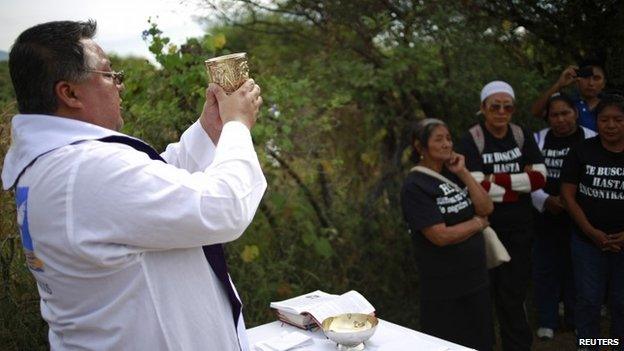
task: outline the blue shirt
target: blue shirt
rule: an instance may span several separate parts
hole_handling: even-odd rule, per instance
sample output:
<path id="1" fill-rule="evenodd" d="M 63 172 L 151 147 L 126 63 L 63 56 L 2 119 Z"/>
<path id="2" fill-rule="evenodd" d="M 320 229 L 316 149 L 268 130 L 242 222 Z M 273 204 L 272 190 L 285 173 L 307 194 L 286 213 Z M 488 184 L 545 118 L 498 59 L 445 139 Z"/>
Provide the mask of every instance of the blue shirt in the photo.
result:
<path id="1" fill-rule="evenodd" d="M 583 99 L 579 97 L 575 101 L 575 105 L 578 111 L 579 115 L 579 124 L 585 127 L 597 132 L 597 126 L 596 119 L 597 117 L 595 111 L 590 109 L 588 105 Z"/>

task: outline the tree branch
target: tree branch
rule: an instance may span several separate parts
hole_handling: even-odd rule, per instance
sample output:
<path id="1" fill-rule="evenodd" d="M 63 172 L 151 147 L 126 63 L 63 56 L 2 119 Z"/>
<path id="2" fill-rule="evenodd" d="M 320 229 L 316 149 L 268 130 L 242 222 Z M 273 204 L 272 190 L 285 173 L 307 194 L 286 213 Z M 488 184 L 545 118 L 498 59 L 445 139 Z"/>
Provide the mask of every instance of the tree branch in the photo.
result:
<path id="1" fill-rule="evenodd" d="M 277 161 L 291 178 L 295 181 L 302 191 L 304 195 L 313 208 L 317 217 L 323 228 L 328 228 L 332 227 L 328 218 L 308 187 L 303 181 L 299 175 L 293 170 L 285 159 L 278 155 L 275 151 L 271 150 L 267 150 L 267 153 Z"/>

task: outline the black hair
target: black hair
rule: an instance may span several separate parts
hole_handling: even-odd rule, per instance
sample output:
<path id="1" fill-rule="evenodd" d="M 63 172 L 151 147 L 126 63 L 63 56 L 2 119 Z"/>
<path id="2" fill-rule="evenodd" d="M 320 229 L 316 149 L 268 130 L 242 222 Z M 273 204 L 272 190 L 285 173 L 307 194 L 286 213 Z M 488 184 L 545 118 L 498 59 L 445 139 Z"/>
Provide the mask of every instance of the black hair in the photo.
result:
<path id="1" fill-rule="evenodd" d="M 583 59 L 578 62 L 578 66 L 581 70 L 582 69 L 586 67 L 597 67 L 601 69 L 606 79 L 607 74 L 604 63 L 603 61 L 596 57 L 591 56 Z"/>
<path id="2" fill-rule="evenodd" d="M 571 108 L 575 111 L 575 112 L 578 118 L 579 114 L 574 101 L 569 95 L 562 93 L 558 93 L 554 95 L 553 95 L 547 100 L 546 105 L 544 119 L 547 120 L 550 112 L 551 107 L 554 102 L 561 101 L 565 103 Z"/>
<path id="3" fill-rule="evenodd" d="M 601 96 L 601 99 L 595 109 L 596 116 L 600 115 L 600 114 L 605 108 L 613 106 L 617 108 L 624 113 L 624 96 L 617 94 L 610 93 L 612 94 L 605 94 Z"/>
<path id="4" fill-rule="evenodd" d="M 441 126 L 448 128 L 447 124 L 443 121 L 439 119 L 433 118 L 426 118 L 414 124 L 412 128 L 411 139 L 412 151 L 411 160 L 415 163 L 419 162 L 420 158 L 418 151 L 415 146 L 417 141 L 422 147 L 426 149 L 428 145 L 428 140 L 430 139 L 432 132 L 436 127 Z"/>
<path id="5" fill-rule="evenodd" d="M 79 40 L 93 38 L 97 28 L 97 23 L 91 19 L 85 22 L 63 21 L 49 22 L 37 25 L 26 30 L 19 35 L 11 49 L 9 57 L 9 69 L 18 104 L 19 113 L 36 114 L 53 114 L 58 108 L 58 101 L 54 89 L 57 82 L 64 80 L 78 82 L 85 79 L 88 66 L 85 58 L 84 49 Z"/>

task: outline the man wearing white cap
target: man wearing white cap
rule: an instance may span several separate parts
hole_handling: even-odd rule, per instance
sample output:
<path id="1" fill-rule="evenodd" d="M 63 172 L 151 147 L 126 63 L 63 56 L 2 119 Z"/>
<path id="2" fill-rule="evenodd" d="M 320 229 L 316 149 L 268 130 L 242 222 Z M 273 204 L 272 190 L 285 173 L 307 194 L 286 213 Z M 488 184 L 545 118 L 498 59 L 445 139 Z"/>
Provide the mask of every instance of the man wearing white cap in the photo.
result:
<path id="1" fill-rule="evenodd" d="M 527 321 L 524 307 L 530 276 L 530 258 L 532 234 L 532 214 L 530 193 L 545 186 L 546 171 L 541 153 L 529 131 L 510 122 L 515 108 L 515 95 L 513 89 L 508 83 L 501 81 L 493 81 L 484 86 L 481 92 L 481 112 L 485 119 L 473 126 L 463 137 L 459 145 L 460 152 L 465 155 L 467 168 L 488 192 L 495 205 L 494 211 L 489 218 L 492 226 L 511 255 L 511 261 L 490 270 L 490 283 L 500 326 L 503 350 L 530 350 L 532 342 L 532 333 Z"/>

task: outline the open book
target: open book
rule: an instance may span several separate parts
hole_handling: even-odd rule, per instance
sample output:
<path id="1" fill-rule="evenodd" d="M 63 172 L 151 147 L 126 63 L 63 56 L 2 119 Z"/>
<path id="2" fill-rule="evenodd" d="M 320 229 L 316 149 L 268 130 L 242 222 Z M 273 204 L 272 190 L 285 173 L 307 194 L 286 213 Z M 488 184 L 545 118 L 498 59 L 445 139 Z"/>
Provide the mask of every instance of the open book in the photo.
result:
<path id="1" fill-rule="evenodd" d="M 282 301 L 270 303 L 270 307 L 276 310 L 278 319 L 284 322 L 298 327 L 304 329 L 308 329 L 316 325 L 320 326 L 323 320 L 329 317 L 347 313 L 355 313 L 372 314 L 376 311 L 373 306 L 359 293 L 353 290 L 341 295 L 334 295 L 318 290 L 313 292 L 303 295 Z"/>

